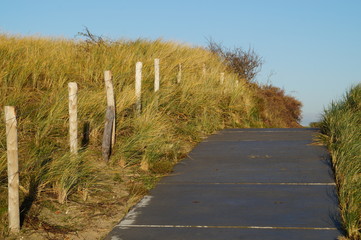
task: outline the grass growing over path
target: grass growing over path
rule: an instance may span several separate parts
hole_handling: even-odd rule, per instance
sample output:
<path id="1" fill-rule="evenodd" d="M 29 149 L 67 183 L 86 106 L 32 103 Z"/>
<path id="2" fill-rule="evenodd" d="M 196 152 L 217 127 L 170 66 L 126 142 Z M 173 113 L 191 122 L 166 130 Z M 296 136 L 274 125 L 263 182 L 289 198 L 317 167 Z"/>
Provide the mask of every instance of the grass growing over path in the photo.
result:
<path id="1" fill-rule="evenodd" d="M 104 224 L 102 232 L 107 233 L 112 226 L 130 207 L 154 185 L 159 177 L 170 172 L 174 164 L 183 158 L 203 137 L 220 129 L 234 127 L 287 127 L 298 126 L 300 103 L 280 90 L 263 87 L 240 78 L 238 74 L 229 70 L 219 56 L 203 48 L 188 46 L 171 42 L 139 40 L 131 41 L 105 41 L 99 38 L 81 41 L 0 35 L 0 106 L 11 105 L 16 107 L 18 122 L 21 196 L 22 208 L 23 234 L 33 231 L 44 232 L 39 238 L 64 239 L 65 234 L 73 234 L 74 239 L 80 238 L 82 231 L 100 229 L 100 221 L 109 221 L 111 226 Z M 105 87 L 103 77 L 104 70 L 112 70 L 116 99 L 116 129 L 117 140 L 109 163 L 105 164 L 101 157 L 101 145 L 106 105 Z M 76 81 L 79 87 L 78 98 L 79 140 L 83 144 L 77 158 L 69 156 L 68 137 L 68 101 L 67 82 Z M 7 188 L 5 123 L 0 120 L 0 238 L 8 235 L 7 228 Z M 135 96 L 134 88 L 135 64 L 138 60 L 143 62 L 143 112 L 138 116 L 134 111 Z M 161 87 L 156 97 L 153 91 L 154 72 L 153 66 L 154 58 L 160 58 Z M 180 84 L 176 84 L 178 64 L 182 64 L 182 79 Z M 220 85 L 220 72 L 225 72 L 225 83 Z M 290 99 L 299 106 L 296 110 L 289 106 Z M 92 237 L 82 235 L 86 240 Z M 298 117 L 292 113 L 299 111 Z M 207 69 L 203 74 L 204 63 Z"/>
<path id="2" fill-rule="evenodd" d="M 349 90 L 341 101 L 334 102 L 325 110 L 321 124 L 321 128 L 324 139 L 332 156 L 332 161 L 335 172 L 342 218 L 345 230 L 346 230 L 348 239 L 356 240 L 361 239 L 361 83 Z"/>

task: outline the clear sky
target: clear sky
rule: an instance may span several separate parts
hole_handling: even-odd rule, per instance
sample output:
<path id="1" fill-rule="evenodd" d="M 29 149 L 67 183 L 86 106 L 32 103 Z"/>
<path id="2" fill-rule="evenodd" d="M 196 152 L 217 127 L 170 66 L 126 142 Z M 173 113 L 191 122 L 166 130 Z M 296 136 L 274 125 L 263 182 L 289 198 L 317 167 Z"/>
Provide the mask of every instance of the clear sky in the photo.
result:
<path id="1" fill-rule="evenodd" d="M 217 0 L 184 0 L 178 1 L 166 0 L 52 0 L 0 0 L 0 32 L 14 34 L 50 36 L 72 38 L 86 26 L 95 34 L 114 39 L 133 39 L 140 38 L 174 40 L 191 44 L 205 46 L 209 37 L 227 47 L 241 47 L 245 49 L 252 47 L 265 61 L 257 80 L 262 83 L 270 82 L 276 86 L 280 87 L 303 102 L 303 125 L 317 120 L 325 107 L 333 100 L 341 97 L 350 86 L 361 82 L 361 0 Z"/>

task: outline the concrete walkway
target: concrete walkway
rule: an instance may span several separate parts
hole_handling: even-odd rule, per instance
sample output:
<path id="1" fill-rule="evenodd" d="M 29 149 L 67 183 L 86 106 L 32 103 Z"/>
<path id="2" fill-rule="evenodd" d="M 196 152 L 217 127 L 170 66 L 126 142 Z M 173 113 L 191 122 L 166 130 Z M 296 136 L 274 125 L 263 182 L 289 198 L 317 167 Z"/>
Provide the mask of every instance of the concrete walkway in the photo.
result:
<path id="1" fill-rule="evenodd" d="M 318 132 L 314 129 L 230 129 L 211 136 L 195 148 L 184 161 L 175 166 L 173 174 L 161 180 L 157 187 L 151 191 L 149 195 L 143 198 L 109 234 L 105 239 L 118 240 L 144 240 L 207 239 L 288 240 L 334 240 L 341 234 L 339 220 L 338 204 L 333 176 L 328 154 L 324 147 L 311 145 L 313 137 Z"/>

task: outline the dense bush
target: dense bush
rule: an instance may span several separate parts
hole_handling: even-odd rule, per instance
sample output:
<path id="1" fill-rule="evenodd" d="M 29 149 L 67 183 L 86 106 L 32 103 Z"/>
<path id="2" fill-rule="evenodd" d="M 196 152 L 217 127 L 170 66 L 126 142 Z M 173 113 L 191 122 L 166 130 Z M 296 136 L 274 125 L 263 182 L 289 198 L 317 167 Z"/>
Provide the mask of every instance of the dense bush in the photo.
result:
<path id="1" fill-rule="evenodd" d="M 289 96 L 285 94 L 284 90 L 274 86 L 270 85 L 265 85 L 258 87 L 256 84 L 255 88 L 258 93 L 258 97 L 262 107 L 261 114 L 262 119 L 270 125 L 274 126 L 289 127 L 300 127 L 301 115 L 301 111 L 302 103 L 293 97 Z"/>

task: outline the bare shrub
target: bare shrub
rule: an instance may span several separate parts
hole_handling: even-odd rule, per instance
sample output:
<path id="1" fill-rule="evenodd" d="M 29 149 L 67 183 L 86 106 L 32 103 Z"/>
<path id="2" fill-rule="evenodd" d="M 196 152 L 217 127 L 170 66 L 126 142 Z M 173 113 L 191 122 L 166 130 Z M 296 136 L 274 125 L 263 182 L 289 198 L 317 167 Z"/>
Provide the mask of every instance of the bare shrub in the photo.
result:
<path id="1" fill-rule="evenodd" d="M 228 49 L 223 46 L 219 43 L 217 43 L 212 40 L 208 40 L 208 49 L 215 54 L 219 56 L 229 69 L 238 75 L 240 79 L 244 79 L 250 82 L 254 80 L 256 75 L 258 74 L 261 68 L 263 61 L 261 57 L 252 49 L 250 48 L 246 51 L 239 47 L 235 47 L 234 49 Z"/>

